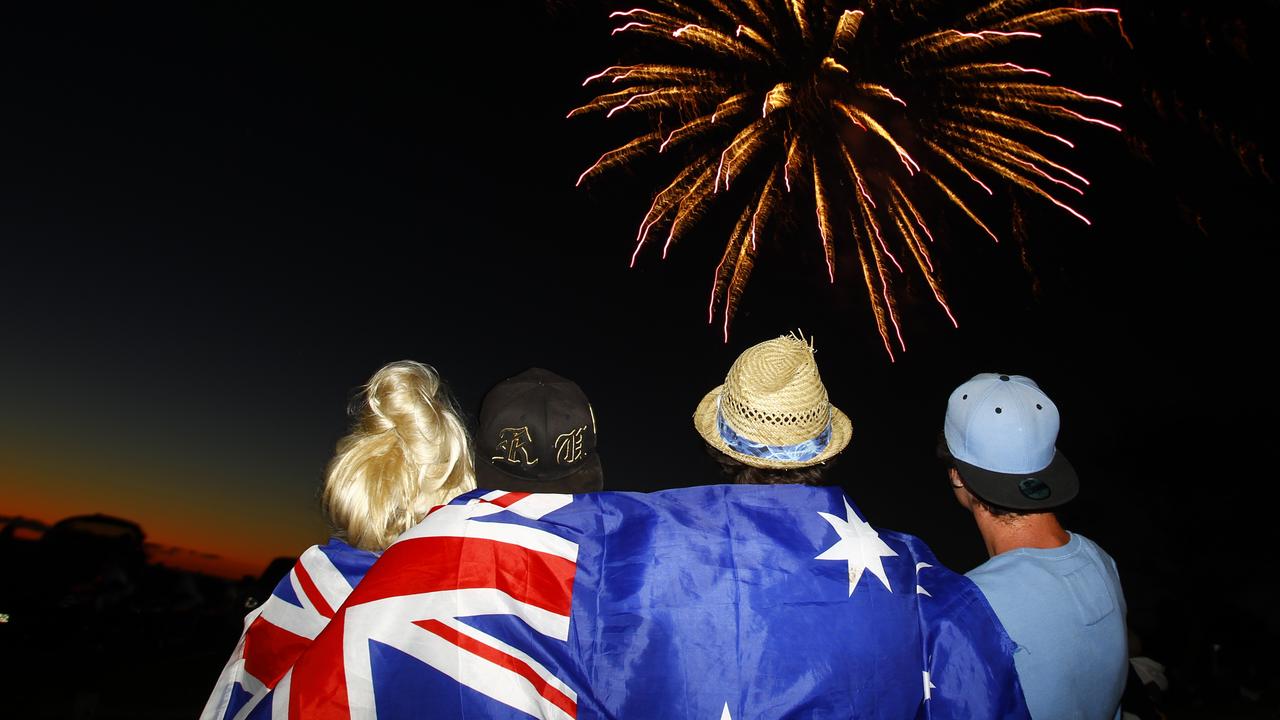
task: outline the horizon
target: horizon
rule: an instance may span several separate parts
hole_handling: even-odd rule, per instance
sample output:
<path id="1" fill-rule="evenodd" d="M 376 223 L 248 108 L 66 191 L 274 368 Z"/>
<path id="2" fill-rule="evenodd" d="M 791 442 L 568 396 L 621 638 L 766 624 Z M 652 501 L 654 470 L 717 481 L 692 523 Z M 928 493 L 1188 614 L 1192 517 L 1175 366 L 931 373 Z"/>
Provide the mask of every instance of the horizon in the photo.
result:
<path id="1" fill-rule="evenodd" d="M 291 560 L 296 554 L 274 556 L 265 562 L 227 557 L 193 548 L 181 547 L 145 539 L 143 546 L 149 564 L 218 577 L 223 579 L 237 581 L 247 578 L 259 579 L 272 561 L 284 556 Z M 80 518 L 99 516 L 128 521 L 139 525 L 148 539 L 146 527 L 129 518 L 100 512 L 72 513 L 53 521 L 23 513 L 10 514 L 0 507 L 0 528 L 15 520 L 40 525 L 35 531 L 28 527 L 18 527 L 14 534 L 14 540 L 37 543 L 45 531 L 62 521 Z"/>

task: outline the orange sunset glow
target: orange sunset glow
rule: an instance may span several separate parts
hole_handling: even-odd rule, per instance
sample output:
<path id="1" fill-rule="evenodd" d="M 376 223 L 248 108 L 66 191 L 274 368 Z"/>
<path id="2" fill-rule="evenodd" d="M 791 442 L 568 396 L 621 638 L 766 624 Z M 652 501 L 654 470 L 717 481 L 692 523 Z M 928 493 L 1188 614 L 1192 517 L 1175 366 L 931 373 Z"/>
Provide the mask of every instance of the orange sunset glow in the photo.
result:
<path id="1" fill-rule="evenodd" d="M 101 513 L 138 523 L 146 534 L 148 558 L 155 563 L 225 577 L 257 576 L 275 556 L 293 557 L 310 544 L 323 540 L 326 534 L 317 509 L 305 500 L 290 512 L 283 512 L 277 503 L 239 502 L 212 478 L 190 477 L 194 482 L 168 485 L 153 470 L 128 472 L 109 466 L 99 466 L 87 471 L 72 471 L 44 457 L 31 462 L 6 461 L 0 465 L 0 516 L 20 516 L 50 525 L 66 517 Z M 225 524 L 227 517 L 244 520 L 230 527 Z"/>

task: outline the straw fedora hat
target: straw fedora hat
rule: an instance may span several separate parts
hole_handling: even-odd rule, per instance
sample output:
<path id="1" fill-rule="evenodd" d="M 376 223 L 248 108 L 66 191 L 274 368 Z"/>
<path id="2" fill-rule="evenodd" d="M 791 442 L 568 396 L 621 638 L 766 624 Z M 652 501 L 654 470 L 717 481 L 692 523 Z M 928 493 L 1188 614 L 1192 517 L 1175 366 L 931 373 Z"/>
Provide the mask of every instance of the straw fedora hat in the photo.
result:
<path id="1" fill-rule="evenodd" d="M 696 429 L 706 442 L 721 452 L 747 465 L 772 469 L 787 469 L 811 466 L 824 462 L 844 450 L 851 436 L 851 422 L 844 413 L 830 403 L 814 359 L 812 346 L 792 334 L 758 344 L 744 351 L 730 368 L 724 384 L 709 392 L 699 404 L 693 418 Z"/>

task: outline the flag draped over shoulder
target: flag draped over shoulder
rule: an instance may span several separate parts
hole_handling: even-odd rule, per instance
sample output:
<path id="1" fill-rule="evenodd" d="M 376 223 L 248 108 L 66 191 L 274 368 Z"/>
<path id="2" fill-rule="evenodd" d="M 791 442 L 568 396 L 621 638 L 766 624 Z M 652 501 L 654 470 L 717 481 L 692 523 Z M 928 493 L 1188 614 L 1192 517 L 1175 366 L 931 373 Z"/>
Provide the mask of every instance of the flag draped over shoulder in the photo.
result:
<path id="1" fill-rule="evenodd" d="M 246 616 L 241 638 L 219 678 L 201 716 L 201 720 L 220 720 L 246 716 L 273 689 L 334 615 L 378 557 L 375 553 L 356 549 L 337 539 L 332 539 L 325 545 L 311 547 L 301 555 L 291 570 L 277 585 L 269 598 Z"/>
<path id="2" fill-rule="evenodd" d="M 1008 638 L 975 585 L 941 566 L 920 539 L 870 527 L 839 489 L 798 486 L 708 486 L 645 494 L 607 492 L 578 496 L 475 491 L 441 507 L 391 545 L 277 680 L 244 690 L 244 700 L 217 717 L 234 718 L 705 718 L 1027 718 Z"/>

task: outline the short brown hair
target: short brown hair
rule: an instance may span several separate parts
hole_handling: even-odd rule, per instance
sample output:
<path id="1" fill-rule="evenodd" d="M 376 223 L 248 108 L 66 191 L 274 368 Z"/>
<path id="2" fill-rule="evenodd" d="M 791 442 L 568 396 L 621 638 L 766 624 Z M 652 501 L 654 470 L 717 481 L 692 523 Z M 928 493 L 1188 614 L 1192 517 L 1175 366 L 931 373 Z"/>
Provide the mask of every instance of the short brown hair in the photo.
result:
<path id="1" fill-rule="evenodd" d="M 824 486 L 834 484 L 826 478 L 838 455 L 815 465 L 785 469 L 770 469 L 748 465 L 728 455 L 709 445 L 705 445 L 706 451 L 719 466 L 723 480 L 727 483 L 734 484 L 774 485 L 787 484 L 818 486 Z"/>

